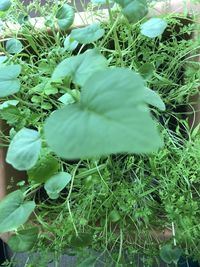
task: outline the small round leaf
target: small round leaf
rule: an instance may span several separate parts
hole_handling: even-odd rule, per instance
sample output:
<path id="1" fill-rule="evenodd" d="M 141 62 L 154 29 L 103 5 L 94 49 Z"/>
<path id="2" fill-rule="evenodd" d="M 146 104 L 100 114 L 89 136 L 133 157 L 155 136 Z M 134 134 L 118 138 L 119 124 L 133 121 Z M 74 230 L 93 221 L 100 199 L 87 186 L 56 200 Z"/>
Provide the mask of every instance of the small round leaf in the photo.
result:
<path id="1" fill-rule="evenodd" d="M 167 26 L 167 22 L 165 20 L 158 18 L 151 18 L 146 22 L 141 25 L 141 33 L 145 36 L 149 37 L 150 38 L 154 38 L 159 36 L 163 33 Z"/>
<path id="2" fill-rule="evenodd" d="M 44 187 L 48 195 L 51 199 L 57 199 L 59 197 L 59 193 L 63 190 L 70 181 L 71 179 L 71 175 L 69 173 L 63 172 L 61 172 L 54 175 L 46 181 Z"/>
<path id="3" fill-rule="evenodd" d="M 11 54 L 15 54 L 19 53 L 23 50 L 23 46 L 21 42 L 18 40 L 14 38 L 11 39 L 6 42 L 6 51 Z"/>
<path id="4" fill-rule="evenodd" d="M 64 4 L 58 11 L 56 15 L 58 26 L 59 26 L 61 30 L 67 30 L 73 23 L 75 14 L 74 16 L 74 10 L 70 5 L 66 4 Z"/>
<path id="5" fill-rule="evenodd" d="M 72 38 L 82 44 L 88 44 L 98 40 L 99 39 L 104 35 L 105 31 L 100 26 L 100 24 L 96 23 L 91 25 L 90 25 L 83 28 L 80 28 L 72 30 L 71 35 L 70 33 L 71 38 Z"/>

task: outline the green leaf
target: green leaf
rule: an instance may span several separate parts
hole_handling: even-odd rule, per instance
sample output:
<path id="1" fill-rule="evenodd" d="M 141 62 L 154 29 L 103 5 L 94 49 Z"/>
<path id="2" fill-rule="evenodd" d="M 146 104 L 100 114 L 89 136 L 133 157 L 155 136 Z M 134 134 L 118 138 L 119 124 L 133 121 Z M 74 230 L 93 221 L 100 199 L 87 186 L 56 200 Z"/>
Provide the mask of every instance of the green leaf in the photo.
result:
<path id="1" fill-rule="evenodd" d="M 71 240 L 70 245 L 75 248 L 82 248 L 88 246 L 92 243 L 93 237 L 91 234 L 85 233 L 79 233 L 79 235 L 77 236 L 73 236 Z"/>
<path id="2" fill-rule="evenodd" d="M 20 83 L 17 77 L 18 77 L 21 71 L 21 66 L 19 65 L 11 65 L 7 66 L 1 65 L 0 68 L 0 97 L 4 97 L 17 93 L 20 89 Z"/>
<path id="3" fill-rule="evenodd" d="M 110 221 L 115 222 L 119 221 L 121 218 L 119 212 L 116 210 L 112 210 L 109 215 L 109 217 Z"/>
<path id="4" fill-rule="evenodd" d="M 82 89 L 80 102 L 65 107 L 52 113 L 45 123 L 44 129 L 47 142 L 51 149 L 59 156 L 67 159 L 88 158 L 116 153 L 121 153 L 125 152 L 132 153 L 149 153 L 159 148 L 163 144 L 157 131 L 156 124 L 152 119 L 148 108 L 145 104 L 146 98 L 146 90 L 144 82 L 140 76 L 134 72 L 128 69 L 119 68 L 111 69 L 95 72 L 87 81 Z"/>
<path id="5" fill-rule="evenodd" d="M 97 259 L 95 256 L 89 256 L 88 258 L 84 259 L 81 263 L 76 266 L 78 267 L 95 267 L 95 266 Z"/>
<path id="6" fill-rule="evenodd" d="M 15 106 L 20 102 L 16 100 L 9 100 L 7 101 L 3 102 L 5 103 L 0 104 L 0 110 L 2 110 L 9 107 L 10 106 Z"/>
<path id="7" fill-rule="evenodd" d="M 8 58 L 7 56 L 0 56 L 0 64 L 4 63 Z"/>
<path id="8" fill-rule="evenodd" d="M 62 61 L 56 68 L 52 76 L 52 80 L 55 81 L 59 79 L 62 79 L 66 77 L 70 77 L 74 83 L 76 83 L 81 86 L 83 86 L 87 79 L 95 72 L 99 70 L 104 69 L 106 68 L 108 63 L 105 57 L 101 55 L 98 49 L 91 49 L 93 50 L 88 50 L 84 53 L 80 55 L 74 56 L 73 56 Z"/>
<path id="9" fill-rule="evenodd" d="M 12 105 L 7 106 L 9 107 L 5 107 L 1 110 L 0 114 L 0 118 L 6 121 L 7 123 L 8 124 L 12 126 L 16 125 L 22 118 L 22 116 L 19 109 L 16 107 Z"/>
<path id="10" fill-rule="evenodd" d="M 177 247 L 172 247 L 172 245 L 168 244 L 164 246 L 163 246 L 160 251 L 160 256 L 161 258 L 165 263 L 172 264 L 172 263 L 177 264 L 177 263 L 179 259 L 182 254 L 182 249 L 181 249 Z"/>
<path id="11" fill-rule="evenodd" d="M 10 39 L 6 42 L 6 51 L 11 54 L 15 54 L 19 53 L 23 50 L 23 46 L 21 42 L 18 40 L 14 38 Z"/>
<path id="12" fill-rule="evenodd" d="M 57 199 L 59 197 L 59 193 L 63 190 L 70 181 L 71 179 L 71 175 L 69 173 L 65 172 L 60 172 L 54 175 L 46 181 L 44 187 L 48 195 L 51 199 Z"/>
<path id="13" fill-rule="evenodd" d="M 153 75 L 155 70 L 154 65 L 151 63 L 147 63 L 143 64 L 139 69 L 139 72 L 141 75 L 145 80 L 149 80 Z"/>
<path id="14" fill-rule="evenodd" d="M 65 94 L 61 96 L 58 100 L 64 104 L 66 105 L 73 104 L 75 101 L 71 94 L 67 93 L 65 93 Z"/>
<path id="15" fill-rule="evenodd" d="M 24 197 L 22 192 L 19 190 L 16 191 L 11 193 L 6 196 L 0 203 L 0 233 L 16 230 L 18 227 L 26 222 L 33 211 L 35 207 L 35 205 L 34 201 L 24 201 Z"/>
<path id="16" fill-rule="evenodd" d="M 80 28 L 72 30 L 70 35 L 71 37 L 72 38 L 82 44 L 88 44 L 98 40 L 99 39 L 104 35 L 105 31 L 100 26 L 100 24 L 96 23 L 91 25 L 90 25 L 83 28 Z"/>
<path id="17" fill-rule="evenodd" d="M 65 50 L 70 51 L 71 51 L 75 50 L 78 45 L 78 42 L 72 38 L 71 37 L 69 34 L 65 39 L 64 42 L 64 46 Z"/>
<path id="18" fill-rule="evenodd" d="M 61 30 L 66 30 L 73 24 L 74 18 L 75 14 L 74 16 L 74 11 L 72 7 L 71 6 L 67 4 L 63 4 L 63 5 L 58 11 L 56 15 L 58 26 L 59 26 Z"/>
<path id="19" fill-rule="evenodd" d="M 41 147 L 41 142 L 40 135 L 36 130 L 26 129 L 28 128 L 23 128 L 17 133 L 11 142 L 8 149 L 6 160 L 9 163 L 15 168 L 18 170 L 28 170 L 32 168 L 36 163 L 38 159 Z"/>
<path id="20" fill-rule="evenodd" d="M 148 88 L 146 88 L 146 102 L 151 105 L 155 107 L 156 107 L 162 111 L 165 111 L 166 107 L 165 109 L 165 105 L 164 103 L 158 94 L 154 91 Z"/>
<path id="21" fill-rule="evenodd" d="M 122 8 L 122 12 L 127 19 L 128 19 L 130 23 L 136 23 L 140 20 L 145 17 L 148 12 L 148 8 L 146 0 L 114 0 L 114 2 L 118 3 Z"/>
<path id="22" fill-rule="evenodd" d="M 41 183 L 46 181 L 52 176 L 56 173 L 58 172 L 60 165 L 57 159 L 48 152 L 42 150 L 40 157 L 35 166 L 28 171 L 28 175 L 29 179 L 33 180 L 38 183 Z"/>
<path id="23" fill-rule="evenodd" d="M 141 33 L 145 36 L 149 37 L 150 38 L 154 38 L 159 36 L 163 33 L 167 26 L 167 22 L 165 20 L 158 18 L 152 18 L 147 21 L 148 22 L 143 23 L 140 27 L 141 29 Z"/>
<path id="24" fill-rule="evenodd" d="M 11 4 L 12 4 L 10 0 L 1 0 L 0 3 L 0 11 L 6 11 L 10 8 Z"/>
<path id="25" fill-rule="evenodd" d="M 8 241 L 8 244 L 13 251 L 16 252 L 24 252 L 28 251 L 32 249 L 36 241 L 38 236 L 39 230 L 37 227 L 27 229 L 18 231 L 16 234 L 11 236 Z"/>

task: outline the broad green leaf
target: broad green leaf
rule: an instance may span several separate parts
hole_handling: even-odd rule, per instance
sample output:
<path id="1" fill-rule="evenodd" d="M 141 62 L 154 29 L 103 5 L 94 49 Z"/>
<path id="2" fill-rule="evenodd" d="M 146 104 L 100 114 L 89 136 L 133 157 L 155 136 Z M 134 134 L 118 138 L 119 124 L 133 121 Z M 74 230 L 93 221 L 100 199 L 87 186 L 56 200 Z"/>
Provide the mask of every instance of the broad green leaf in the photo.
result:
<path id="1" fill-rule="evenodd" d="M 65 39 L 64 42 L 64 46 L 65 50 L 70 51 L 71 51 L 75 50 L 78 45 L 78 42 L 72 38 L 71 37 L 69 34 Z"/>
<path id="2" fill-rule="evenodd" d="M 58 11 L 56 15 L 58 26 L 59 26 L 61 30 L 67 30 L 73 23 L 75 14 L 74 16 L 74 10 L 71 6 L 67 4 L 63 4 L 63 5 Z"/>
<path id="3" fill-rule="evenodd" d="M 19 170 L 28 170 L 32 168 L 36 163 L 40 154 L 41 144 L 40 134 L 35 130 L 24 128 L 17 133 L 11 142 L 8 149 L 6 160 L 9 163 L 16 169 Z"/>
<path id="4" fill-rule="evenodd" d="M 109 215 L 109 217 L 110 221 L 115 222 L 119 221 L 121 218 L 119 212 L 116 210 L 112 210 Z"/>
<path id="5" fill-rule="evenodd" d="M 74 235 L 71 240 L 70 245 L 75 248 L 81 248 L 89 246 L 92 243 L 93 237 L 91 234 L 87 233 L 79 233 L 79 235 L 77 236 Z"/>
<path id="6" fill-rule="evenodd" d="M 118 68 L 95 72 L 85 83 L 81 93 L 80 102 L 65 107 L 52 113 L 45 123 L 44 127 L 46 140 L 51 149 L 59 156 L 67 159 L 88 158 L 116 153 L 121 153 L 125 152 L 132 153 L 149 153 L 154 151 L 162 145 L 161 139 L 157 131 L 156 124 L 152 119 L 148 108 L 145 104 L 146 98 L 146 90 L 143 79 L 137 74 L 129 69 Z"/>
<path id="7" fill-rule="evenodd" d="M 61 96 L 58 100 L 64 104 L 66 105 L 73 104 L 75 101 L 71 94 L 67 93 L 65 93 L 65 94 Z"/>
<path id="8" fill-rule="evenodd" d="M 0 64 L 4 63 L 8 58 L 7 56 L 0 56 Z"/>
<path id="9" fill-rule="evenodd" d="M 84 53 L 80 55 L 74 56 L 71 57 L 64 60 L 58 65 L 53 73 L 52 78 L 53 81 L 67 77 L 71 78 L 73 82 L 79 84 L 77 85 L 83 86 L 87 79 L 95 72 L 99 70 L 104 69 L 107 67 L 107 61 L 105 57 L 101 55 L 98 49 L 91 49 L 93 50 L 88 50 Z"/>
<path id="10" fill-rule="evenodd" d="M 69 173 L 65 172 L 60 172 L 54 175 L 46 181 L 44 187 L 48 195 L 51 199 L 57 199 L 59 197 L 59 193 L 63 190 L 70 181 L 71 179 L 71 175 Z"/>
<path id="11" fill-rule="evenodd" d="M 145 36 L 149 37 L 150 38 L 154 38 L 159 36 L 163 33 L 167 26 L 167 22 L 165 20 L 158 18 L 152 18 L 147 21 L 148 22 L 143 23 L 140 27 L 141 29 L 141 33 Z"/>
<path id="12" fill-rule="evenodd" d="M 11 4 L 11 0 L 0 0 L 0 11 L 7 11 L 10 7 L 12 3 Z"/>
<path id="13" fill-rule="evenodd" d="M 155 69 L 153 64 L 151 63 L 147 63 L 143 64 L 139 69 L 139 72 L 142 77 L 146 80 L 148 80 L 153 76 Z"/>
<path id="14" fill-rule="evenodd" d="M 16 106 L 10 105 L 7 107 L 3 107 L 5 108 L 1 109 L 0 116 L 1 119 L 5 120 L 8 125 L 14 126 L 21 120 L 21 116 L 22 116 L 19 109 Z"/>
<path id="15" fill-rule="evenodd" d="M 2 110 L 9 107 L 10 106 L 15 106 L 20 102 L 16 100 L 9 100 L 7 101 L 3 102 L 5 103 L 0 104 L 0 110 Z"/>
<path id="16" fill-rule="evenodd" d="M 172 245 L 168 244 L 164 246 L 163 246 L 160 251 L 160 256 L 163 261 L 169 264 L 173 264 L 171 263 L 177 264 L 177 263 L 179 259 L 182 254 L 182 249 L 181 249 L 177 247 L 173 247 Z"/>
<path id="17" fill-rule="evenodd" d="M 36 241 L 38 236 L 39 230 L 37 227 L 33 227 L 28 229 L 18 231 L 18 232 L 10 237 L 8 241 L 8 244 L 13 251 L 16 252 L 24 252 L 28 251 L 32 249 Z"/>
<path id="18" fill-rule="evenodd" d="M 18 40 L 14 38 L 10 39 L 6 42 L 6 51 L 11 54 L 15 54 L 19 53 L 23 50 L 23 46 L 21 42 Z"/>
<path id="19" fill-rule="evenodd" d="M 122 8 L 122 12 L 127 19 L 128 19 L 130 23 L 136 23 L 140 20 L 145 17 L 148 12 L 148 9 L 146 0 L 114 0 L 114 2 L 118 3 Z"/>
<path id="20" fill-rule="evenodd" d="M 0 233 L 16 230 L 18 227 L 26 222 L 33 211 L 35 207 L 35 205 L 34 201 L 24 201 L 24 197 L 22 191 L 18 190 L 7 195 L 0 203 Z"/>
<path id="21" fill-rule="evenodd" d="M 4 97 L 17 93 L 20 89 L 20 83 L 17 77 L 18 77 L 21 71 L 21 66 L 19 65 L 10 65 L 6 66 L 2 65 L 0 67 L 0 97 Z"/>
<path id="22" fill-rule="evenodd" d="M 165 105 L 159 95 L 154 91 L 148 88 L 146 88 L 146 103 L 147 103 L 155 107 L 156 107 L 162 111 L 165 111 Z"/>
<path id="23" fill-rule="evenodd" d="M 78 267 L 95 267 L 95 266 L 97 259 L 95 256 L 89 256 L 88 258 L 84 259 L 81 263 L 76 266 Z"/>
<path id="24" fill-rule="evenodd" d="M 33 180 L 38 183 L 41 183 L 46 181 L 52 176 L 56 173 L 58 172 L 60 165 L 57 159 L 47 152 L 42 151 L 40 157 L 34 167 L 32 168 L 28 171 L 28 175 L 29 179 Z"/>
<path id="25" fill-rule="evenodd" d="M 82 44 L 88 44 L 98 40 L 99 39 L 104 35 L 105 31 L 100 26 L 100 24 L 96 23 L 91 25 L 90 25 L 83 28 L 80 28 L 72 30 L 70 35 L 71 37 L 72 38 Z"/>

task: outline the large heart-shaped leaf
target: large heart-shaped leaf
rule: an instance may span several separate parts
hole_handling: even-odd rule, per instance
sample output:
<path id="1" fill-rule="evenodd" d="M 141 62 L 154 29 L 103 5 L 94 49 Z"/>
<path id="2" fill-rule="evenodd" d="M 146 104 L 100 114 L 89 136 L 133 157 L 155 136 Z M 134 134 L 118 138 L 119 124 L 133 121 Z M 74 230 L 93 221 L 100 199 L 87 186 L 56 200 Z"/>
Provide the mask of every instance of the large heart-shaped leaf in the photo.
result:
<path id="1" fill-rule="evenodd" d="M 6 66 L 4 65 L 0 65 L 0 97 L 4 97 L 17 93 L 20 89 L 20 83 L 17 77 L 18 77 L 21 71 L 21 66 L 19 65 L 12 65 Z"/>
<path id="2" fill-rule="evenodd" d="M 140 20 L 145 17 L 145 16 L 148 12 L 148 9 L 146 0 L 114 0 L 114 2 L 118 3 L 122 8 L 122 12 L 127 19 L 128 19 L 130 23 L 136 23 Z"/>
<path id="3" fill-rule="evenodd" d="M 6 51 L 11 54 L 15 54 L 19 53 L 23 50 L 23 46 L 21 42 L 18 40 L 14 38 L 9 39 L 6 43 Z"/>
<path id="4" fill-rule="evenodd" d="M 28 170 L 32 168 L 36 163 L 40 154 L 41 144 L 40 134 L 36 131 L 31 129 L 24 128 L 18 132 L 13 139 L 10 144 L 8 150 L 6 160 L 9 163 L 15 168 L 19 170 Z"/>
<path id="5" fill-rule="evenodd" d="M 146 22 L 141 25 L 141 33 L 146 36 L 150 38 L 154 38 L 159 36 L 163 33 L 167 26 L 167 22 L 165 20 L 158 18 L 151 18 Z"/>
<path id="6" fill-rule="evenodd" d="M 16 252 L 24 252 L 28 251 L 32 249 L 36 241 L 38 236 L 39 230 L 37 227 L 33 227 L 28 229 L 18 231 L 16 234 L 11 236 L 8 241 L 8 244 L 13 251 Z"/>
<path id="7" fill-rule="evenodd" d="M 88 50 L 84 53 L 83 54 L 71 57 L 64 60 L 57 66 L 52 76 L 52 80 L 57 80 L 61 79 L 65 77 L 70 77 L 74 83 L 76 83 L 81 86 L 83 86 L 85 82 L 89 77 L 90 75 L 99 70 L 104 69 L 106 68 L 108 64 L 106 58 L 100 54 L 99 50 L 97 49 L 91 49 L 93 50 Z"/>
<path id="8" fill-rule="evenodd" d="M 7 56 L 0 56 L 0 64 L 4 63 L 8 58 Z"/>
<path id="9" fill-rule="evenodd" d="M 11 4 L 11 0 L 1 0 L 0 3 L 0 11 L 6 11 L 10 8 Z"/>
<path id="10" fill-rule="evenodd" d="M 105 31 L 100 26 L 100 24 L 96 23 L 94 24 L 92 24 L 83 28 L 80 28 L 72 30 L 70 35 L 71 37 L 72 38 L 82 44 L 88 44 L 98 40 L 99 39 L 104 35 Z"/>
<path id="11" fill-rule="evenodd" d="M 30 215 L 33 211 L 35 207 L 35 205 L 34 201 L 24 201 L 24 197 L 22 192 L 19 190 L 16 191 L 11 193 L 6 196 L 0 203 L 0 233 L 2 233 L 15 230 L 16 229 L 27 221 Z"/>
<path id="12" fill-rule="evenodd" d="M 91 157 L 123 152 L 136 153 L 145 153 L 154 151 L 161 146 L 162 142 L 160 137 L 157 131 L 155 123 L 152 119 L 148 108 L 145 104 L 146 98 L 146 90 L 144 82 L 140 76 L 131 70 L 120 68 L 115 68 L 94 73 L 86 82 L 82 90 L 80 103 L 73 104 L 65 107 L 52 113 L 45 123 L 45 134 L 47 142 L 53 151 L 57 153 L 61 157 L 70 159 Z"/>
<path id="13" fill-rule="evenodd" d="M 46 181 L 44 187 L 47 193 L 51 199 L 57 199 L 59 197 L 59 193 L 63 190 L 70 181 L 71 179 L 71 175 L 68 173 L 64 172 L 60 172 L 54 175 Z"/>
<path id="14" fill-rule="evenodd" d="M 173 264 L 171 263 L 177 264 L 178 261 L 183 251 L 181 251 L 183 250 L 177 247 L 172 247 L 172 245 L 170 244 L 166 244 L 168 245 L 164 245 L 161 249 L 160 252 L 160 256 L 163 261 L 169 264 Z"/>
<path id="15" fill-rule="evenodd" d="M 75 14 L 74 16 L 74 10 L 71 6 L 67 4 L 63 4 L 63 5 L 58 11 L 56 15 L 57 21 L 58 24 L 61 30 L 67 30 L 73 23 Z"/>

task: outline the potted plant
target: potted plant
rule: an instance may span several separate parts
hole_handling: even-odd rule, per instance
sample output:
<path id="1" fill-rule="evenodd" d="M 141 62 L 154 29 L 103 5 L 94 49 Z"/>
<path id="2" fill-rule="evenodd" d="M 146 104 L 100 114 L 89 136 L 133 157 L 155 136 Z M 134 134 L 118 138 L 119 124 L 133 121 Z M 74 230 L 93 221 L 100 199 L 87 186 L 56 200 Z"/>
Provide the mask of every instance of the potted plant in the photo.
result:
<path id="1" fill-rule="evenodd" d="M 134 266 L 135 255 L 141 255 L 138 261 L 155 266 L 159 253 L 165 262 L 176 264 L 183 250 L 187 256 L 199 257 L 195 244 L 199 234 L 195 231 L 198 226 L 198 192 L 195 188 L 198 184 L 198 152 L 199 140 L 196 128 L 193 133 L 180 113 L 186 112 L 189 96 L 197 92 L 199 79 L 194 69 L 199 66 L 197 62 L 186 71 L 186 86 L 183 82 L 183 68 L 190 52 L 196 50 L 198 42 L 182 40 L 182 34 L 195 31 L 192 25 L 181 27 L 178 33 L 173 25 L 182 23 L 171 15 L 165 18 L 144 19 L 148 9 L 146 1 L 125 2 L 117 0 L 113 9 L 107 0 L 109 17 L 107 21 L 103 20 L 101 24 L 95 23 L 80 27 L 69 30 L 74 18 L 73 8 L 62 2 L 52 7 L 52 13 L 43 20 L 34 20 L 45 31 L 39 31 L 27 19 L 27 13 L 18 1 L 13 1 L 13 8 L 7 0 L 3 7 L 11 21 L 13 12 L 24 11 L 17 17 L 22 26 L 15 25 L 18 34 L 7 36 L 1 44 L 4 55 L 1 59 L 0 77 L 1 87 L 1 119 L 10 126 L 9 132 L 2 131 L 3 145 L 8 147 L 6 161 L 19 171 L 26 171 L 28 180 L 18 183 L 18 189 L 8 195 L 0 204 L 0 233 L 12 232 L 7 244 L 14 250 L 20 252 L 31 250 L 39 253 L 43 252 L 43 259 L 39 259 L 40 254 L 32 254 L 32 264 L 43 266 L 44 252 L 59 266 L 59 254 L 76 255 L 76 266 L 93 266 L 98 261 L 105 261 L 104 266 L 108 266 L 112 261 L 115 266 Z M 161 35 L 167 29 L 169 37 L 165 40 Z M 46 15 L 46 9 L 40 8 L 40 13 Z M 101 20 L 102 13 L 94 17 Z M 13 26 L 6 22 L 12 32 Z M 179 113 L 174 109 L 179 105 Z M 184 172 L 181 180 L 179 176 Z M 193 232 L 193 239 L 189 238 Z"/>

